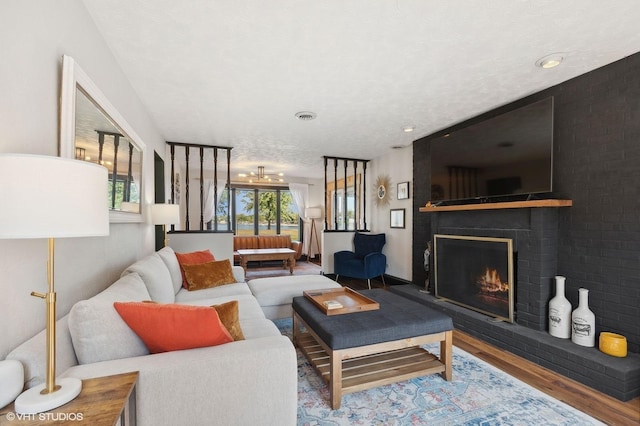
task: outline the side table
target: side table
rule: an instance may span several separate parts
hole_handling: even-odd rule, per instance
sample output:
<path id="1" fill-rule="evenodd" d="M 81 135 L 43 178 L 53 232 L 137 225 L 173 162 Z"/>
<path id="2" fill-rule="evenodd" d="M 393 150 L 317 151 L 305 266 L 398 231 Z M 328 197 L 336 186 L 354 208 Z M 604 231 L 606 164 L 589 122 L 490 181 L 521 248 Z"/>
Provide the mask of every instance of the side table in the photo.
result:
<path id="1" fill-rule="evenodd" d="M 0 411 L 0 425 L 60 425 L 64 424 L 83 425 L 116 425 L 120 419 L 120 426 L 135 426 L 136 422 L 135 399 L 135 388 L 138 377 L 138 372 L 132 372 L 115 375 L 82 380 L 82 391 L 75 399 L 64 405 L 45 413 L 19 415 L 15 413 L 12 403 Z"/>

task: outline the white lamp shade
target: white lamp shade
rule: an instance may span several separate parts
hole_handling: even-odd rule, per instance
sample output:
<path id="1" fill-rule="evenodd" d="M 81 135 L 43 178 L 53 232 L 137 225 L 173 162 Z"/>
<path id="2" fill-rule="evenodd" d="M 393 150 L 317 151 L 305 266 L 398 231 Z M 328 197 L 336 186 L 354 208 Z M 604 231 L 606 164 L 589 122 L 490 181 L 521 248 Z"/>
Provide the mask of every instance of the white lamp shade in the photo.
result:
<path id="1" fill-rule="evenodd" d="M 0 199 L 2 203 L 0 210 L 0 238 L 9 239 L 36 238 L 52 238 L 101 236 L 109 234 L 108 184 L 107 169 L 99 165 L 77 160 L 58 157 L 20 154 L 0 154 Z"/>
<path id="2" fill-rule="evenodd" d="M 179 205 L 175 204 L 155 204 L 151 206 L 151 213 L 152 223 L 156 225 L 177 224 L 180 219 L 179 209 Z"/>
<path id="3" fill-rule="evenodd" d="M 322 217 L 322 211 L 320 207 L 311 207 L 305 209 L 305 217 L 311 219 L 317 219 Z"/>

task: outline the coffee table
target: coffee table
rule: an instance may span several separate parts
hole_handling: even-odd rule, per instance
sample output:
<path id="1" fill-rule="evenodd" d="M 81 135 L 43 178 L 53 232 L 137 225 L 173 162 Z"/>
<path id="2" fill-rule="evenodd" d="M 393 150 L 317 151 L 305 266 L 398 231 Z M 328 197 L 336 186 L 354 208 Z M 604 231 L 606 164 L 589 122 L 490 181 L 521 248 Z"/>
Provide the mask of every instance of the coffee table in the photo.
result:
<path id="1" fill-rule="evenodd" d="M 382 289 L 373 289 L 359 292 L 379 303 L 380 309 L 339 315 L 328 316 L 304 296 L 293 298 L 293 342 L 305 355 L 329 386 L 331 409 L 338 409 L 341 404 L 342 395 L 426 375 L 440 373 L 446 381 L 452 380 L 452 340 L 453 322 L 447 315 L 406 298 Z M 432 342 L 440 342 L 440 357 L 433 355 L 420 346 Z"/>
<path id="2" fill-rule="evenodd" d="M 289 264 L 289 273 L 293 276 L 293 269 L 296 265 L 296 259 L 295 257 L 296 251 L 286 248 L 270 248 L 266 249 L 244 249 L 238 250 L 238 254 L 240 257 L 240 265 L 244 269 L 244 273 L 247 274 L 247 262 L 258 260 L 283 260 L 285 267 Z"/>

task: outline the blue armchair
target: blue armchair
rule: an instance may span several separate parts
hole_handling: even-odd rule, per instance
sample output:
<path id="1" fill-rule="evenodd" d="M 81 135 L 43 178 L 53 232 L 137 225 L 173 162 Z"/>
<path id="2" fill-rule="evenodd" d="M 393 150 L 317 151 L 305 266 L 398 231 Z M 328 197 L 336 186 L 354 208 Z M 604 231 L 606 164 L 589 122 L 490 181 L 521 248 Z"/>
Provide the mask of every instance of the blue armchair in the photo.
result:
<path id="1" fill-rule="evenodd" d="M 384 277 L 384 273 L 386 269 L 386 257 L 381 251 L 386 242 L 385 234 L 378 234 L 370 235 L 356 232 L 353 239 L 354 251 L 341 251 L 334 253 L 334 270 L 337 282 L 340 275 L 355 278 L 367 280 L 369 289 L 371 289 L 370 279 L 378 276 L 382 277 L 382 281 L 385 286 Z"/>

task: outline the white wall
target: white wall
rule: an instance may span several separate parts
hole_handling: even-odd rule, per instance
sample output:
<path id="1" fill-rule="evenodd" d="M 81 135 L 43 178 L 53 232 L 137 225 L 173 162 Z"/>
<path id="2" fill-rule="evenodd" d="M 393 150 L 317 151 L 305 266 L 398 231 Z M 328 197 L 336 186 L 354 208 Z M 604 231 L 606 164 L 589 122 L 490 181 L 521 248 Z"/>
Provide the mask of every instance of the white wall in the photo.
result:
<path id="1" fill-rule="evenodd" d="M 383 252 L 387 257 L 387 265 L 386 274 L 392 276 L 406 280 L 411 281 L 412 277 L 412 254 L 413 234 L 412 230 L 413 214 L 412 210 L 413 194 L 413 170 L 411 166 L 413 159 L 413 149 L 411 145 L 401 149 L 390 149 L 387 154 L 372 160 L 371 164 L 373 172 L 372 181 L 375 182 L 375 178 L 380 175 L 389 175 L 391 183 L 391 196 L 389 204 L 383 207 L 377 206 L 372 207 L 372 221 L 371 228 L 377 233 L 386 233 L 386 244 Z M 405 229 L 390 228 L 390 209 L 405 209 Z M 397 200 L 397 184 L 409 181 L 409 189 L 410 199 Z"/>
<path id="2" fill-rule="evenodd" d="M 413 188 L 412 173 L 413 149 L 411 145 L 401 149 L 391 149 L 384 155 L 371 161 L 367 169 L 367 224 L 371 233 L 386 233 L 386 242 L 383 252 L 387 257 L 387 265 L 386 274 L 408 281 L 412 280 L 412 227 L 413 217 L 412 208 Z M 353 232 L 329 232 L 323 234 L 323 245 L 322 268 L 323 273 L 333 273 L 333 253 L 340 250 L 352 250 Z M 391 183 L 391 193 L 389 205 L 378 206 L 373 202 L 375 181 L 379 175 L 389 175 Z M 390 228 L 390 209 L 398 209 L 405 208 L 405 229 Z M 397 184 L 402 182 L 409 182 L 410 198 L 403 200 L 397 200 Z"/>
<path id="3" fill-rule="evenodd" d="M 175 252 L 182 253 L 209 249 L 214 256 L 216 260 L 229 259 L 233 265 L 233 233 L 178 233 L 174 234 L 168 233 L 168 244 Z"/>
<path id="4" fill-rule="evenodd" d="M 138 134 L 147 147 L 145 161 L 145 202 L 151 202 L 153 195 L 153 150 L 164 156 L 164 140 L 149 117 L 97 30 L 80 0 L 7 0 L 0 2 L 0 43 L 2 50 L 0 113 L 0 153 L 15 152 L 57 156 L 60 84 L 63 53 L 72 56 Z M 142 224 L 111 224 L 109 237 L 56 239 L 56 282 L 58 318 L 65 314 L 75 302 L 97 293 L 114 281 L 128 264 L 153 251 L 154 243 L 153 226 Z M 47 244 L 45 239 L 29 240 L 0 240 L 0 360 L 14 347 L 45 327 L 45 303 L 29 295 L 31 291 L 46 292 L 46 272 Z"/>

